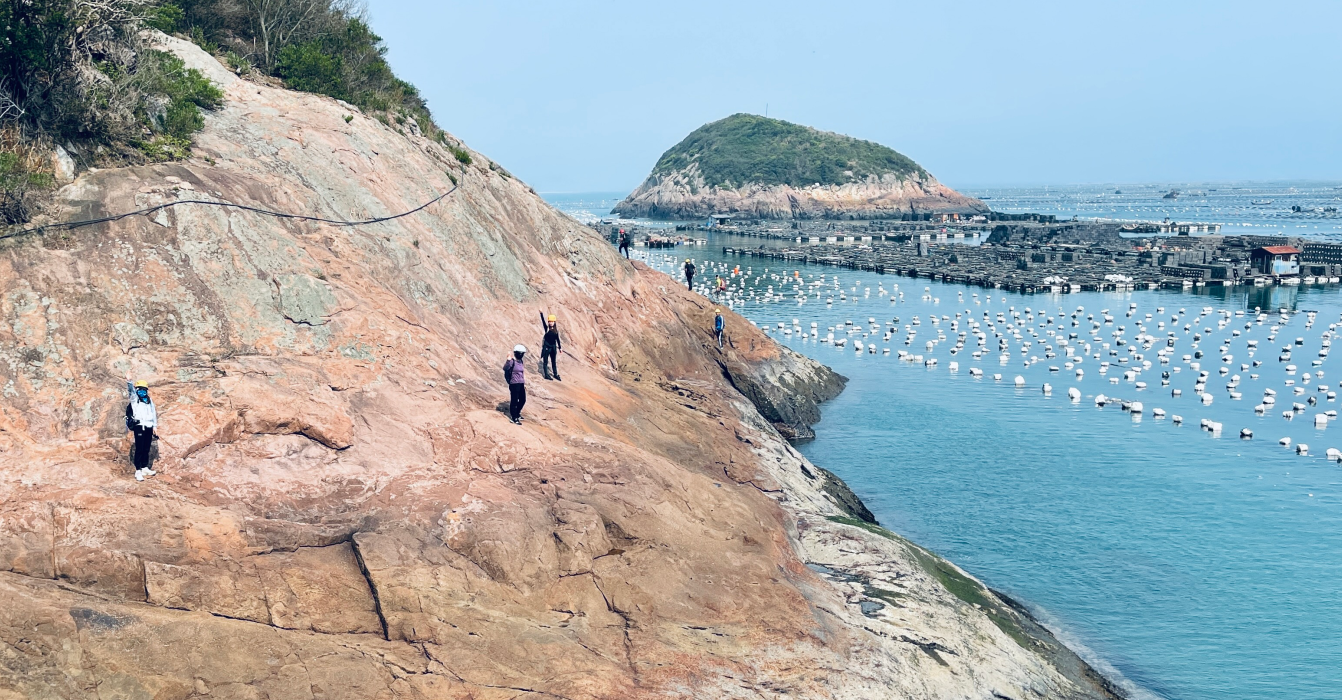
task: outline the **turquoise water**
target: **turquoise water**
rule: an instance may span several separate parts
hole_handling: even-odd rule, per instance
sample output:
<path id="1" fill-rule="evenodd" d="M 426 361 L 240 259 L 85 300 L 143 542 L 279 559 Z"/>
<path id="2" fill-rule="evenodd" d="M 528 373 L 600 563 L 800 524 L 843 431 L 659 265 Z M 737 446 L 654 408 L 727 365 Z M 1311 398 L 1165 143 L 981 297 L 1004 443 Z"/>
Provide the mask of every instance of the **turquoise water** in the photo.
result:
<path id="1" fill-rule="evenodd" d="M 976 288 L 824 267 L 750 267 L 744 258 L 723 258 L 719 250 L 733 240 L 714 238 L 709 246 L 642 252 L 653 265 L 673 273 L 686 253 L 701 263 L 701 279 L 712 280 L 718 260 L 750 270 L 732 303 L 736 310 L 790 346 L 851 378 L 846 392 L 824 406 L 816 440 L 799 447 L 809 459 L 843 476 L 884 524 L 944 554 L 991 585 L 1027 602 L 1067 641 L 1140 698 L 1342 698 L 1342 466 L 1322 456 L 1328 447 L 1342 448 L 1342 423 L 1314 424 L 1314 415 L 1342 407 L 1315 388 L 1322 384 L 1342 393 L 1342 362 L 1318 355 L 1342 321 L 1342 289 L 1331 287 L 1241 288 L 1230 293 L 1135 292 L 1021 296 Z M 975 336 L 954 356 L 949 351 L 970 317 L 982 325 L 988 352 L 975 361 Z M 791 279 L 795 269 L 805 283 L 824 279 L 823 293 L 800 304 L 777 274 Z M 848 340 L 844 349 L 780 332 L 775 324 L 793 325 Z M 1051 331 L 1078 334 L 1073 349 L 1091 348 L 1072 369 Z M 1100 393 L 1144 403 L 1140 417 L 1094 399 Z M 1203 406 L 1194 391 L 1198 370 L 1207 370 L 1206 391 L 1214 401 Z M 1289 313 L 1272 341 L 1280 307 L 1318 312 L 1310 329 L 1307 313 Z M 939 360 L 936 367 L 899 360 L 899 350 Z M 1156 355 L 1173 330 L 1175 343 L 1166 365 Z M 1304 456 L 1277 443 L 1284 436 L 1309 446 Z M 1020 313 L 1024 324 L 995 323 L 996 313 Z M 1266 389 L 1276 391 L 1274 404 L 1254 413 Z M 1202 418 L 1223 424 L 1219 434 L 1198 428 Z M 877 354 L 853 352 L 856 341 L 876 344 Z M 770 283 L 786 297 L 762 299 Z M 998 332 L 1008 341 L 1008 358 L 1000 357 Z M 884 330 L 897 316 L 896 335 L 884 341 Z M 882 330 L 862 338 L 871 317 Z M 1238 399 L 1225 387 L 1238 374 Z M 1289 362 L 1277 359 L 1286 344 L 1293 349 Z M 1157 341 L 1145 349 L 1137 338 L 1148 334 Z M 939 330 L 948 338 L 926 351 Z M 1083 394 L 1075 403 L 1066 394 L 1071 386 Z M 1254 431 L 1251 441 L 1238 438 L 1242 427 Z M 1150 369 L 1126 351 L 1135 347 Z M 1282 416 L 1297 401 L 1306 409 Z M 918 334 L 906 344 L 906 325 Z M 1254 306 L 1267 312 L 1260 325 Z M 846 299 L 833 286 L 836 274 Z M 1200 350 L 1201 360 L 1182 358 Z"/>

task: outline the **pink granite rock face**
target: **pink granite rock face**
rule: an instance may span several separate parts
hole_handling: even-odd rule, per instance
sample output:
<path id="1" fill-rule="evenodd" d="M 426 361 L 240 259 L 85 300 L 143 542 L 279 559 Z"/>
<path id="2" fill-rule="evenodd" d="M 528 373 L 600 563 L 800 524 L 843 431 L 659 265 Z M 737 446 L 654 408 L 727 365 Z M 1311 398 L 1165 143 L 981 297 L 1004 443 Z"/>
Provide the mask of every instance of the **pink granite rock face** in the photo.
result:
<path id="1" fill-rule="evenodd" d="M 228 103 L 209 117 L 190 161 L 82 174 L 61 190 L 56 220 L 94 216 L 179 200 L 204 199 L 349 220 L 405 211 L 459 184 L 444 201 L 397 221 L 352 228 L 277 219 L 237 210 L 185 204 L 145 218 L 0 242 L 0 647 L 0 697 L 254 698 L 773 697 L 1095 697 L 978 608 L 948 593 L 913 546 L 852 524 L 817 474 L 723 374 L 782 382 L 815 399 L 831 393 L 828 370 L 780 348 L 735 315 L 728 349 L 710 347 L 711 306 L 659 273 L 623 260 L 607 244 L 478 156 L 465 167 L 442 145 L 382 124 L 334 100 L 239 80 L 191 44 L 162 40 L 223 87 Z M 544 382 L 528 357 L 530 398 L 520 427 L 495 408 L 507 396 L 500 369 L 514 343 L 539 344 L 538 312 L 558 313 L 564 338 L 563 382 Z M 131 479 L 123 417 L 126 374 L 148 381 L 160 415 L 159 474 L 140 484 Z M 756 402 L 785 400 L 760 388 Z"/>

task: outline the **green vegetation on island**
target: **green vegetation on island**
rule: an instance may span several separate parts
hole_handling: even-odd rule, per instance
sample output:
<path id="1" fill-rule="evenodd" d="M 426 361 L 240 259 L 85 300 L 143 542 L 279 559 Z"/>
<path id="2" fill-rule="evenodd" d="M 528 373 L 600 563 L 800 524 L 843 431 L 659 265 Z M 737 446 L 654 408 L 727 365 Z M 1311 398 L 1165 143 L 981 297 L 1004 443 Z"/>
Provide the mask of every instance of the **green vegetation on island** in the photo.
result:
<path id="1" fill-rule="evenodd" d="M 741 113 L 703 125 L 662 155 L 651 174 L 653 178 L 672 174 L 696 165 L 706 187 L 738 188 L 746 184 L 785 185 L 800 188 L 816 184 L 835 185 L 864 180 L 869 176 L 928 177 L 924 169 L 906 156 L 879 144 L 766 117 Z"/>

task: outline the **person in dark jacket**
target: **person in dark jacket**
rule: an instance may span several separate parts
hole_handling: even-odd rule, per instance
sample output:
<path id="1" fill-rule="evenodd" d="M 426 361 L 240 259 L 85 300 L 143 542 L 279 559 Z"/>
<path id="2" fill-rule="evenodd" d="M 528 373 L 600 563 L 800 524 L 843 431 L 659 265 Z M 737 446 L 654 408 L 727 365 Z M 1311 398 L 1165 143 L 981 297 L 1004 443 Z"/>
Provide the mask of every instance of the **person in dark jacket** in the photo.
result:
<path id="1" fill-rule="evenodd" d="M 562 348 L 562 343 L 557 327 L 557 320 L 554 314 L 546 315 L 542 313 L 542 325 L 544 332 L 540 362 L 543 377 L 547 380 L 551 379 L 561 381 L 557 368 L 557 354 Z"/>
<path id="2" fill-rule="evenodd" d="M 696 267 L 692 260 L 687 259 L 684 266 L 684 272 L 687 283 L 687 288 L 692 291 L 692 281 L 696 271 Z"/>
<path id="3" fill-rule="evenodd" d="M 519 344 L 514 347 L 513 357 L 506 361 L 503 367 L 504 378 L 510 389 L 510 420 L 515 424 L 521 424 L 521 412 L 526 402 L 525 371 L 523 359 L 527 350 L 524 345 Z"/>
<path id="4" fill-rule="evenodd" d="M 715 308 L 714 331 L 719 349 L 723 349 L 723 343 L 725 326 L 725 322 L 720 310 Z"/>
<path id="5" fill-rule="evenodd" d="M 629 256 L 630 238 L 628 233 L 621 229 L 619 240 L 619 249 L 628 260 Z"/>
<path id="6" fill-rule="evenodd" d="M 149 395 L 147 382 L 141 381 L 131 382 L 128 375 L 127 386 L 130 397 L 126 410 L 126 428 L 134 433 L 133 463 L 135 468 L 134 476 L 137 481 L 142 481 L 148 476 L 154 476 L 157 472 L 150 468 L 150 455 L 157 425 L 156 409 Z"/>

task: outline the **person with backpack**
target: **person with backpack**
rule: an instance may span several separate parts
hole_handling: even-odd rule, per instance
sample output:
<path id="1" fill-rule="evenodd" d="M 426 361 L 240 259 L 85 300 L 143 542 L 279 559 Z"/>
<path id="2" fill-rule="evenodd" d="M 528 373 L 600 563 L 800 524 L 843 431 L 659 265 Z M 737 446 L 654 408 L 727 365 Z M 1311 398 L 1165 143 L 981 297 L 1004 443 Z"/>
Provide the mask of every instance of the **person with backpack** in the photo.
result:
<path id="1" fill-rule="evenodd" d="M 721 313 L 721 309 L 715 309 L 714 330 L 719 350 L 723 348 L 724 338 L 725 321 Z"/>
<path id="2" fill-rule="evenodd" d="M 619 249 L 627 259 L 629 258 L 630 236 L 622 229 L 620 230 L 619 245 Z"/>
<path id="3" fill-rule="evenodd" d="M 148 392 L 148 384 L 144 380 L 132 382 L 128 373 L 127 380 L 127 388 L 130 396 L 125 413 L 127 430 L 134 433 L 133 462 L 135 469 L 134 476 L 137 481 L 142 481 L 149 476 L 154 476 L 157 472 L 151 469 L 150 459 L 157 421 L 156 409 Z"/>
<path id="4" fill-rule="evenodd" d="M 687 288 L 693 291 L 692 283 L 696 268 L 692 260 L 693 259 L 687 259 L 684 265 L 684 272 L 687 283 Z"/>
<path id="5" fill-rule="evenodd" d="M 511 422 L 515 424 L 521 424 L 521 412 L 526 402 L 525 371 L 523 359 L 527 350 L 524 345 L 518 344 L 513 348 L 513 357 L 507 360 L 503 366 L 503 374 L 510 391 L 509 413 Z"/>
<path id="6" fill-rule="evenodd" d="M 554 314 L 546 315 L 542 313 L 542 326 L 544 331 L 540 363 L 543 377 L 548 380 L 562 381 L 558 372 L 556 364 L 557 354 L 562 348 L 562 343 L 557 327 L 557 320 Z"/>

